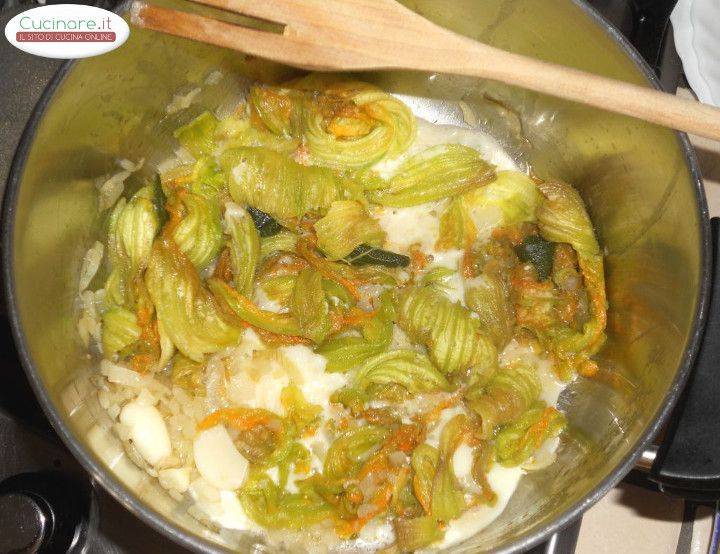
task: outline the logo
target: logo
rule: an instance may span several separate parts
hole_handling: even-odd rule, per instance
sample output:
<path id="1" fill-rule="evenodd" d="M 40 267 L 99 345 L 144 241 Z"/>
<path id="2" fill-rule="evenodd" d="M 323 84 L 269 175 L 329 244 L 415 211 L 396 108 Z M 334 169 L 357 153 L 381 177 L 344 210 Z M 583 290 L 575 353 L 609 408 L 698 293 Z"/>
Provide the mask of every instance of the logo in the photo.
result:
<path id="1" fill-rule="evenodd" d="M 91 57 L 108 52 L 122 45 L 129 36 L 129 25 L 117 14 L 97 7 L 71 4 L 58 4 L 34 8 L 21 13 L 12 18 L 5 27 L 5 36 L 12 45 L 28 53 L 44 57 L 65 59 Z"/>

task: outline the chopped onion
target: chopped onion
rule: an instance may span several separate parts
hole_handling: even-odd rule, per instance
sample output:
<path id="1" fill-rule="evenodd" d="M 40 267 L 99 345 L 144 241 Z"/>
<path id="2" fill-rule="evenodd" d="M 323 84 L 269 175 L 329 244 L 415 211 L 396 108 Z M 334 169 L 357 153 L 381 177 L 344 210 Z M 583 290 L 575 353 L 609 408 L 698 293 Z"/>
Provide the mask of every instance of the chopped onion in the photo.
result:
<path id="1" fill-rule="evenodd" d="M 104 290 L 94 292 L 86 290 L 80 294 L 81 308 L 81 314 L 77 326 L 78 332 L 84 345 L 88 347 L 90 343 L 90 337 L 94 340 L 100 349 L 101 347 L 101 322 L 97 307 L 97 304 L 103 300 L 104 296 Z"/>
<path id="2" fill-rule="evenodd" d="M 223 76 L 223 73 L 219 70 L 213 70 L 205 79 L 205 83 L 210 85 L 214 85 L 218 83 L 219 83 Z"/>
<path id="3" fill-rule="evenodd" d="M 82 261 L 81 265 L 79 283 L 79 292 L 83 292 L 87 288 L 100 267 L 104 252 L 104 247 L 102 243 L 97 240 L 90 249 L 86 253 Z"/>
<path id="4" fill-rule="evenodd" d="M 118 161 L 118 165 L 125 171 L 134 172 L 138 170 L 143 166 L 144 162 L 144 158 L 141 158 L 136 164 L 130 160 L 122 158 Z"/>
<path id="5" fill-rule="evenodd" d="M 144 165 L 144 159 L 140 159 L 136 164 L 126 159 L 122 159 L 117 162 L 123 170 L 115 174 L 99 185 L 99 211 L 103 211 L 113 206 L 118 199 L 123 194 L 125 180 L 134 172 L 139 170 Z"/>
<path id="6" fill-rule="evenodd" d="M 113 363 L 106 359 L 103 359 L 100 364 L 100 371 L 110 382 L 135 389 L 143 390 L 166 395 L 170 393 L 170 389 L 155 379 L 150 375 L 143 375 L 135 371 L 120 365 Z"/>
<path id="7" fill-rule="evenodd" d="M 142 388 L 144 384 L 142 377 L 138 372 L 132 370 L 103 359 L 100 364 L 100 369 L 102 374 L 107 377 L 109 381 L 115 383 L 134 388 Z"/>
<path id="8" fill-rule="evenodd" d="M 478 123 L 478 118 L 474 111 L 467 102 L 461 100 L 457 102 L 462 112 L 464 121 L 471 127 L 476 127 Z"/>
<path id="9" fill-rule="evenodd" d="M 160 485 L 167 489 L 183 493 L 189 488 L 190 480 L 190 468 L 168 468 L 170 469 L 159 470 L 158 475 Z"/>
<path id="10" fill-rule="evenodd" d="M 166 114 L 172 114 L 187 108 L 191 105 L 196 96 L 200 93 L 201 89 L 197 87 L 185 94 L 175 94 L 170 102 L 166 107 Z"/>

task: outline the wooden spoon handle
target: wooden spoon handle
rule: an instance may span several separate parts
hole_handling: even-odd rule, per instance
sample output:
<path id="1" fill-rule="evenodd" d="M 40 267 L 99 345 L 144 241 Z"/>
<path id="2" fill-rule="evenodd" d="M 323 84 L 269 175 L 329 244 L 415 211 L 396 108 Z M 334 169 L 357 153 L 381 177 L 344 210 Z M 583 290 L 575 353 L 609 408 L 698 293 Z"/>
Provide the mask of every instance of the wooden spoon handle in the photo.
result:
<path id="1" fill-rule="evenodd" d="M 637 118 L 671 128 L 720 141 L 720 109 L 712 106 L 645 87 L 624 82 L 508 52 L 458 36 L 458 42 L 450 47 L 447 40 L 434 54 L 432 47 L 426 47 L 412 60 L 408 62 L 420 69 L 486 78 L 521 87 Z M 422 59 L 433 67 L 417 67 Z"/>

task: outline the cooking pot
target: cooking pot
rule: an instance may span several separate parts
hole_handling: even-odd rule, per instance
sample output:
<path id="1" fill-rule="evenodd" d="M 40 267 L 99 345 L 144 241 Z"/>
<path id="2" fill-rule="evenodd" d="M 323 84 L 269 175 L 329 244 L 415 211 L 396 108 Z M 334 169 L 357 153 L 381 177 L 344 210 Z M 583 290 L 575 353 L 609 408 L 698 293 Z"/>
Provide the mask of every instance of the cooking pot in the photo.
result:
<path id="1" fill-rule="evenodd" d="M 555 176 L 575 184 L 585 199 L 605 252 L 609 308 L 608 340 L 598 357 L 605 379 L 576 379 L 561 396 L 571 429 L 559 450 L 556 464 L 526 476 L 502 515 L 491 526 L 452 550 L 456 552 L 518 551 L 534 545 L 577 518 L 617 483 L 647 450 L 681 394 L 703 336 L 711 282 L 711 233 L 695 158 L 686 136 L 636 120 L 495 83 L 451 76 L 392 72 L 359 76 L 405 98 L 420 116 L 447 123 L 474 124 L 494 135 L 518 161 L 542 177 Z M 144 160 L 143 168 L 127 182 L 151 176 L 155 165 L 173 152 L 172 130 L 205 108 L 213 109 L 237 96 L 253 80 L 276 81 L 296 75 L 293 70 L 234 52 L 133 28 L 128 43 L 110 54 L 65 64 L 41 99 L 23 135 L 12 168 L 4 202 L 3 259 L 7 294 L 16 341 L 30 382 L 55 430 L 98 483 L 138 517 L 183 545 L 199 551 L 256 548 L 251 539 L 240 533 L 215 532 L 188 515 L 184 503 L 172 498 L 127 457 L 93 391 L 93 365 L 77 335 L 79 266 L 84 253 L 100 235 L 102 219 L 97 210 L 97 177 L 117 171 L 117 159 Z M 505 49 L 646 86 L 659 85 L 636 51 L 589 7 L 575 0 L 414 0 L 405 4 L 443 27 Z M 654 478 L 677 491 L 702 487 L 698 496 L 713 496 L 719 487 L 713 463 L 712 429 L 707 429 L 707 403 L 690 397 L 664 444 L 653 469 Z M 701 363 L 687 396 L 704 398 L 714 390 L 707 382 L 710 365 Z M 167 104 L 198 87 L 189 108 L 168 115 Z M 181 7 L 175 0 L 161 0 L 160 4 Z M 220 83 L 206 77 L 220 70 Z M 478 121 L 467 121 L 468 106 Z M 182 5 L 183 9 L 202 11 L 197 5 Z M 700 449 L 690 458 L 686 449 Z"/>

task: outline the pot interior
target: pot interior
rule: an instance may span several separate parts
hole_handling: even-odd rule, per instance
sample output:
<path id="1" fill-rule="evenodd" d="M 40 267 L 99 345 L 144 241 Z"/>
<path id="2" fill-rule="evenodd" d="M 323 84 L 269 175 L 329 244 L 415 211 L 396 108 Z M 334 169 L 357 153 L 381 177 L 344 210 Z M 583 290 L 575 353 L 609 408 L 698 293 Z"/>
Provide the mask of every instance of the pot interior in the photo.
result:
<path id="1" fill-rule="evenodd" d="M 569 509 L 588 507 L 598 497 L 592 493 L 620 478 L 617 470 L 647 436 L 676 385 L 694 329 L 703 279 L 704 202 L 684 143 L 672 132 L 638 121 L 491 82 L 451 76 L 390 72 L 359 76 L 404 97 L 421 118 L 463 124 L 462 100 L 478 115 L 478 126 L 495 136 L 520 161 L 541 177 L 558 177 L 574 184 L 584 196 L 606 254 L 606 275 L 610 303 L 608 341 L 599 355 L 606 379 L 579 379 L 563 393 L 561 404 L 573 429 L 558 451 L 558 461 L 549 468 L 527 475 L 501 517 L 485 531 L 457 548 L 457 552 L 518 548 L 566 520 Z M 117 170 L 116 159 L 145 160 L 143 169 L 126 184 L 137 187 L 175 147 L 171 131 L 204 109 L 215 109 L 236 98 L 255 80 L 274 82 L 296 75 L 297 71 L 234 52 L 133 28 L 127 44 L 110 54 L 79 61 L 70 68 L 50 100 L 36 128 L 14 199 L 10 259 L 16 312 L 27 356 L 52 415 L 80 450 L 97 477 L 130 507 L 160 528 L 183 530 L 186 544 L 203 549 L 214 543 L 249 549 L 247 538 L 231 533 L 216 534 L 185 514 L 184 507 L 169 496 L 126 457 L 92 391 L 92 361 L 87 359 L 76 330 L 79 267 L 83 254 L 100 235 L 102 220 L 97 211 L 96 178 Z M 457 0 L 453 3 L 419 0 L 405 3 L 436 23 L 498 47 L 636 83 L 648 84 L 642 70 L 588 11 L 569 0 Z M 175 95 L 196 89 L 201 89 L 188 109 L 168 115 L 165 108 Z M 223 73 L 220 82 L 212 86 L 204 81 L 216 69 Z M 182 9 L 200 10 L 198 6 L 183 4 Z"/>

